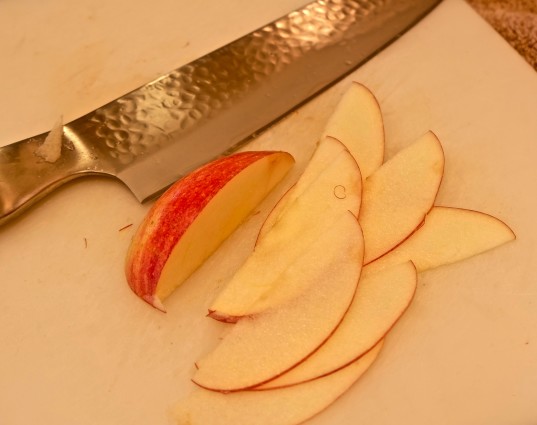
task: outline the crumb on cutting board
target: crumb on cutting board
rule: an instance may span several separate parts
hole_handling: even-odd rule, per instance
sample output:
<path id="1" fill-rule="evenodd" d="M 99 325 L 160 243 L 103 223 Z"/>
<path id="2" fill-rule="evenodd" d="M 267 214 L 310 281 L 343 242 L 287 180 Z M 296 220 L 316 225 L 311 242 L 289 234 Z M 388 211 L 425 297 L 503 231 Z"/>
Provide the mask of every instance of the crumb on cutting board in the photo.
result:
<path id="1" fill-rule="evenodd" d="M 131 223 L 129 224 L 124 226 L 118 230 L 120 232 L 125 230 L 131 227 L 132 225 L 133 227 L 133 223 Z"/>

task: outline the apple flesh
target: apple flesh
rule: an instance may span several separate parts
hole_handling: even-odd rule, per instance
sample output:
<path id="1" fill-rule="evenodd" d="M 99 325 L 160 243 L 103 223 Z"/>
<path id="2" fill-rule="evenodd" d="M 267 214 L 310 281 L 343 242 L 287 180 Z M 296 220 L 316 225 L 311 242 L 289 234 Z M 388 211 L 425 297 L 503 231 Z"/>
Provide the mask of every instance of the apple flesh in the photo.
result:
<path id="1" fill-rule="evenodd" d="M 357 215 L 360 207 L 361 193 L 361 182 L 356 182 L 357 175 L 362 176 L 355 159 L 344 144 L 340 141 L 332 137 L 326 137 L 319 142 L 308 164 L 295 185 L 284 194 L 267 217 L 258 235 L 258 241 L 262 239 L 265 235 L 293 204 L 296 200 L 307 192 L 308 197 L 319 196 L 331 201 L 332 195 L 337 197 L 342 201 L 337 203 L 329 202 L 327 206 L 333 206 L 339 209 L 345 208 Z M 359 191 L 359 196 L 348 196 L 351 191 L 355 193 Z M 327 189 L 326 185 L 330 185 Z"/>
<path id="2" fill-rule="evenodd" d="M 283 287 L 300 282 L 308 282 L 308 286 L 296 296 L 277 308 L 268 309 L 258 315 L 244 317 L 234 325 L 215 349 L 196 364 L 198 368 L 193 378 L 194 382 L 203 388 L 225 392 L 247 389 L 277 377 L 302 361 L 323 344 L 339 325 L 352 302 L 358 283 L 363 260 L 363 239 L 356 217 L 348 212 L 330 226 L 330 230 L 321 235 L 309 246 L 308 255 L 303 256 L 278 276 L 279 284 Z M 273 256 L 280 259 L 280 253 L 274 250 Z"/>
<path id="3" fill-rule="evenodd" d="M 247 391 L 228 393 L 228 394 L 200 389 L 196 390 L 176 405 L 172 415 L 177 424 L 184 425 L 227 425 L 232 424 L 297 425 L 314 416 L 332 404 L 360 378 L 373 363 L 382 347 L 382 341 L 357 361 L 333 374 L 319 379 L 295 386 L 267 391 Z"/>
<path id="4" fill-rule="evenodd" d="M 403 243 L 391 251 L 365 267 L 364 272 L 373 273 L 396 264 L 411 260 L 420 272 L 469 258 L 499 246 L 515 239 L 515 234 L 504 222 L 490 215 L 476 211 L 458 208 L 435 206 L 426 217 L 422 225 Z"/>
<path id="5" fill-rule="evenodd" d="M 382 115 L 379 104 L 372 92 L 363 85 L 354 81 L 342 97 L 328 121 L 312 157 L 296 185 L 281 199 L 266 220 L 259 234 L 259 240 L 289 205 L 325 170 L 342 148 L 347 149 L 356 161 L 363 180 L 380 167 L 383 161 L 385 137 Z M 342 143 L 339 147 L 329 139 L 335 139 Z"/>
<path id="6" fill-rule="evenodd" d="M 380 105 L 371 91 L 363 85 L 354 81 L 344 94 L 326 124 L 321 140 L 328 136 L 338 139 L 346 146 L 357 161 L 364 179 L 373 173 L 383 163 L 384 149 L 384 131 L 383 120 Z"/>
<path id="7" fill-rule="evenodd" d="M 294 163 L 292 156 L 284 152 L 256 151 L 238 153 L 218 159 L 196 170 L 174 184 L 157 200 L 139 227 L 132 241 L 126 258 L 125 271 L 128 284 L 137 295 L 153 306 L 164 311 L 163 301 L 174 289 L 191 275 L 241 223 L 286 174 Z"/>
<path id="8" fill-rule="evenodd" d="M 280 277 L 295 261 L 302 261 L 310 255 L 311 245 L 326 232 L 333 232 L 334 224 L 340 220 L 342 215 L 348 215 L 350 211 L 356 214 L 360 206 L 361 192 L 361 176 L 356 162 L 342 144 L 334 139 L 328 139 L 320 145 L 320 155 L 314 155 L 311 165 L 319 170 L 319 174 L 310 174 L 306 172 L 302 175 L 311 182 L 307 185 L 302 185 L 303 177 L 294 187 L 300 195 L 286 203 L 281 211 L 278 206 L 269 216 L 274 215 L 275 219 L 271 221 L 269 231 L 265 225 L 252 254 L 221 291 L 209 308 L 209 314 L 212 318 L 227 322 L 235 322 L 241 317 L 258 313 L 269 308 L 274 308 L 299 293 L 308 282 L 296 280 L 292 285 L 281 285 Z M 327 165 L 322 168 L 321 163 Z"/>
<path id="9" fill-rule="evenodd" d="M 353 302 L 343 320 L 329 339 L 316 351 L 303 362 L 279 377 L 255 388 L 257 390 L 264 390 L 285 387 L 302 383 L 328 375 L 347 366 L 365 354 L 383 339 L 410 305 L 416 290 L 417 282 L 417 275 L 415 267 L 410 261 L 385 269 L 378 273 L 362 276 Z"/>
<path id="10" fill-rule="evenodd" d="M 433 206 L 442 179 L 444 166 L 444 153 L 439 140 L 432 132 L 428 132 L 381 166 L 378 170 L 365 180 L 359 217 L 359 221 L 363 231 L 365 243 L 365 253 L 364 264 L 370 263 L 399 244 L 413 232 L 423 221 L 426 215 Z"/>

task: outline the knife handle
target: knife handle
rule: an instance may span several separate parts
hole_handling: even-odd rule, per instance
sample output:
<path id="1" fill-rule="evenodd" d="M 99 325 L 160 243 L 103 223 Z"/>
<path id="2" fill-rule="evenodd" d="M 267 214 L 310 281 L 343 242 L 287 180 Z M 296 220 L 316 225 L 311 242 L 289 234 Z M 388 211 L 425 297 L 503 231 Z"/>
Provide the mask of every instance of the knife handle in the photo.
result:
<path id="1" fill-rule="evenodd" d="M 47 132 L 38 136 L 9 145 L 0 148 L 0 224 L 3 224 L 10 219 L 17 216 L 31 205 L 58 187 L 75 178 L 87 175 L 110 175 L 100 164 L 97 156 L 75 144 L 63 134 L 62 139 L 62 145 L 60 157 L 55 162 L 48 162 L 37 155 L 36 151 L 46 138 Z"/>

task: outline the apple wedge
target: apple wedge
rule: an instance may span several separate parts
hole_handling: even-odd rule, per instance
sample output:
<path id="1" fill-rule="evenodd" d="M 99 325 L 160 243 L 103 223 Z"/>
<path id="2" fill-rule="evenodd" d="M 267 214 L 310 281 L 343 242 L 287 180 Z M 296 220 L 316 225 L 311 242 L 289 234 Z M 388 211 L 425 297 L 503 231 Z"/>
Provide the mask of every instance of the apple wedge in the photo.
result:
<path id="1" fill-rule="evenodd" d="M 515 239 L 515 234 L 504 222 L 488 214 L 466 209 L 435 206 L 426 217 L 422 226 L 417 229 L 411 236 L 396 248 L 365 267 L 363 273 L 374 274 L 388 267 L 411 260 L 420 272 L 468 258 L 492 249 Z"/>
<path id="2" fill-rule="evenodd" d="M 382 341 L 357 361 L 335 373 L 319 379 L 296 386 L 268 391 L 251 391 L 235 392 L 227 394 L 201 389 L 196 390 L 176 405 L 172 414 L 175 422 L 180 425 L 297 425 L 317 414 L 328 407 L 365 373 L 377 357 L 382 345 Z"/>
<path id="3" fill-rule="evenodd" d="M 364 180 L 382 165 L 384 153 L 384 130 L 382 114 L 378 101 L 370 90 L 358 82 L 353 82 L 344 94 L 329 119 L 320 140 L 328 136 L 333 137 L 341 141 L 349 150 L 358 163 Z"/>
<path id="4" fill-rule="evenodd" d="M 365 251 L 364 264 L 368 264 L 395 247 L 411 234 L 423 221 L 426 215 L 433 206 L 442 179 L 444 166 L 444 153 L 439 140 L 432 132 L 428 132 L 400 152 L 384 164 L 375 172 L 365 180 L 363 189 L 362 202 L 359 217 L 359 221 L 363 231 L 365 243 Z"/>
<path id="5" fill-rule="evenodd" d="M 164 311 L 162 300 L 195 271 L 237 227 L 286 174 L 294 163 L 292 156 L 284 152 L 255 151 L 239 153 L 218 159 L 198 169 L 172 185 L 154 204 L 139 227 L 132 241 L 126 257 L 125 271 L 128 284 L 137 295 L 153 306 Z"/>
<path id="6" fill-rule="evenodd" d="M 324 233 L 333 231 L 334 224 L 350 211 L 356 215 L 360 206 L 361 192 L 361 176 L 356 162 L 342 144 L 334 139 L 328 139 L 322 149 L 330 159 L 326 168 L 319 167 L 322 171 L 305 187 L 300 186 L 300 180 L 295 187 L 301 190 L 300 196 L 285 206 L 285 213 L 275 219 L 270 230 L 259 239 L 252 254 L 221 291 L 209 308 L 209 314 L 212 318 L 227 322 L 236 322 L 240 317 L 255 314 L 268 308 L 273 308 L 299 293 L 304 285 L 309 285 L 308 281 L 296 281 L 291 285 L 281 285 L 279 277 L 294 262 L 305 256 L 308 258 L 311 245 Z M 317 164 L 326 161 L 326 156 L 314 156 Z"/>
<path id="7" fill-rule="evenodd" d="M 309 282 L 308 286 L 299 295 L 276 308 L 266 310 L 258 315 L 245 317 L 236 323 L 215 349 L 196 364 L 198 368 L 193 378 L 194 382 L 203 388 L 225 392 L 247 389 L 277 377 L 302 361 L 323 344 L 338 326 L 350 306 L 358 284 L 363 256 L 363 238 L 356 218 L 349 211 L 330 225 L 330 231 L 321 235 L 310 245 L 307 256 L 303 256 L 278 276 L 281 286 L 292 285 L 296 282 Z M 280 258 L 280 252 L 273 251 L 274 258 Z"/>
<path id="8" fill-rule="evenodd" d="M 328 375 L 347 366 L 365 354 L 383 339 L 406 310 L 410 304 L 416 291 L 417 281 L 417 274 L 414 266 L 410 261 L 385 269 L 378 273 L 363 276 L 360 280 L 354 300 L 343 320 L 329 339 L 315 352 L 303 362 L 277 378 L 254 388 L 256 390 L 263 390 L 279 388 L 295 385 Z"/>

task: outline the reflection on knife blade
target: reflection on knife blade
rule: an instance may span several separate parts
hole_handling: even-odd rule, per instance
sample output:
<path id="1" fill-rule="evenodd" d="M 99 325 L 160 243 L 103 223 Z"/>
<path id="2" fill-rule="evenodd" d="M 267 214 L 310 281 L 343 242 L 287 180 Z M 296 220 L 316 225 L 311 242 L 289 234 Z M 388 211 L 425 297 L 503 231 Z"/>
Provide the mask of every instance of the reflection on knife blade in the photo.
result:
<path id="1" fill-rule="evenodd" d="M 258 132 L 350 72 L 408 29 L 437 4 L 440 0 L 318 0 L 273 22 L 134 91 L 66 125 L 64 129 L 62 154 L 52 165 L 34 154 L 47 136 L 43 134 L 0 149 L 0 222 L 21 211 L 24 206 L 41 197 L 63 183 L 78 176 L 100 174 L 118 177 L 128 186 L 139 200 L 143 201 L 159 192 L 189 171 L 207 161 L 234 151 Z"/>

